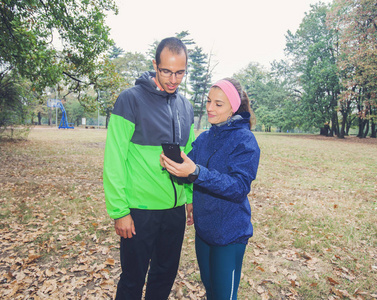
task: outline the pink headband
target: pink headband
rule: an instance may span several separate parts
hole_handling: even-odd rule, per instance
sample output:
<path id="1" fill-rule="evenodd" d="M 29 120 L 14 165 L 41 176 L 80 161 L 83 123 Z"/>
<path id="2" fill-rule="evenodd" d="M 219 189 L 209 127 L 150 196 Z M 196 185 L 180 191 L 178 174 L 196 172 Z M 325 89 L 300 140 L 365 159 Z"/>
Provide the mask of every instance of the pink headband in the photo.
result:
<path id="1" fill-rule="evenodd" d="M 220 88 L 226 95 L 231 105 L 233 113 L 235 113 L 239 108 L 241 104 L 241 100 L 238 92 L 232 83 L 226 80 L 220 80 L 213 84 L 212 87 L 216 86 Z"/>

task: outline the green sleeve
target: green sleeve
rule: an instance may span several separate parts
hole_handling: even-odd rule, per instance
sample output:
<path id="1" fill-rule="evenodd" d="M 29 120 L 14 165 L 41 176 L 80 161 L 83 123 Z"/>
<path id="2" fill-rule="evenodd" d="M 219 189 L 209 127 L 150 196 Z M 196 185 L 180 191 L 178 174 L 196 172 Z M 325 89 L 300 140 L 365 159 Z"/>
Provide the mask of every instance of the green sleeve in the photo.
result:
<path id="1" fill-rule="evenodd" d="M 113 114 L 111 117 L 107 132 L 103 173 L 103 184 L 104 188 L 107 212 L 112 219 L 117 219 L 129 214 L 130 210 L 125 191 L 126 181 L 126 165 L 127 157 L 130 141 L 135 129 L 135 125 L 131 122 L 118 115 Z"/>
<path id="2" fill-rule="evenodd" d="M 190 134 L 189 139 L 184 149 L 184 152 L 187 154 L 191 151 L 192 147 L 192 143 L 195 139 L 194 125 L 193 123 L 190 129 Z M 184 184 L 184 189 L 186 196 L 186 203 L 188 204 L 192 203 L 193 191 L 193 184 Z"/>

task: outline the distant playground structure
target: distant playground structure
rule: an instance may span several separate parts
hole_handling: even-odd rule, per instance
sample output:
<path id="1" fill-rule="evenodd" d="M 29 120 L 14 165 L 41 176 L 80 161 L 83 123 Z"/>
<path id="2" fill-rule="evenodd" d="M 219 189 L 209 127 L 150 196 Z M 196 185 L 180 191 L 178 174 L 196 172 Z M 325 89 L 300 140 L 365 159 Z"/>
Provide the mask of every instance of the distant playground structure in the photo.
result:
<path id="1" fill-rule="evenodd" d="M 62 112 L 62 117 L 58 128 L 61 129 L 61 128 L 66 129 L 74 129 L 73 123 L 68 123 L 67 116 L 66 112 L 61 100 L 57 99 L 48 99 L 47 102 L 47 107 L 58 108 L 60 108 Z M 57 122 L 57 117 L 56 118 L 56 124 Z M 57 111 L 56 114 L 57 115 Z"/>

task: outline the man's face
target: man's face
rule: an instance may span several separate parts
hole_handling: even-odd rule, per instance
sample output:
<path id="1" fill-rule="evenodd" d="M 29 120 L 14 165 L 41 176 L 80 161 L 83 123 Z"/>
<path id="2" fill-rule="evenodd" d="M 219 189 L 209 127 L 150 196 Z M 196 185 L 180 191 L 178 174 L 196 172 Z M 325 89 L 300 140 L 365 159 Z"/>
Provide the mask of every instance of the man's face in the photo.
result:
<path id="1" fill-rule="evenodd" d="M 186 56 L 183 50 L 178 54 L 171 52 L 168 48 L 164 48 L 160 55 L 160 63 L 157 67 L 156 61 L 153 59 L 153 65 L 156 72 L 156 79 L 164 90 L 168 93 L 174 93 L 183 79 L 183 75 L 186 68 Z"/>

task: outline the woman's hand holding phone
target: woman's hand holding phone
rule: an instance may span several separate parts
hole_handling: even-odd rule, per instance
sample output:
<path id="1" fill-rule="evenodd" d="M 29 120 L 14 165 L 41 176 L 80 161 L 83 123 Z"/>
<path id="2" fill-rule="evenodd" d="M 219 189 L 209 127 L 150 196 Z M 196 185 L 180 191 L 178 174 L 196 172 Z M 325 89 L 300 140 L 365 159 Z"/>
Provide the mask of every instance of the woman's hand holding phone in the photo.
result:
<path id="1" fill-rule="evenodd" d="M 187 176 L 195 171 L 196 167 L 195 163 L 182 151 L 181 152 L 178 145 L 179 152 L 180 150 L 179 157 L 180 157 L 182 161 L 181 163 L 177 163 L 177 162 L 169 158 L 165 151 L 160 155 L 160 160 L 161 166 L 165 168 L 169 173 L 177 177 L 187 177 Z M 177 153 L 175 152 L 174 156 L 172 157 L 179 161 L 177 157 Z M 178 151 L 176 150 L 170 150 L 172 151 Z"/>

